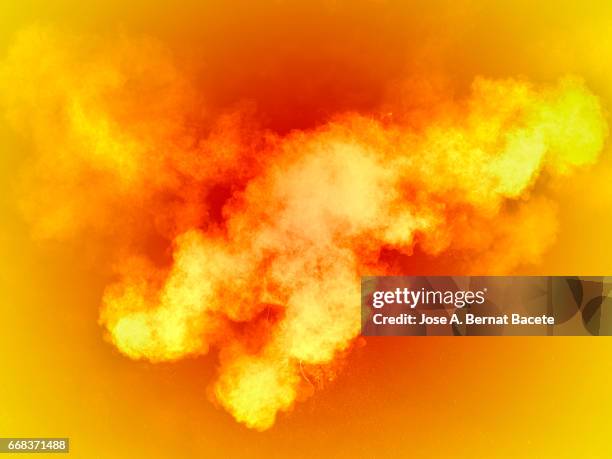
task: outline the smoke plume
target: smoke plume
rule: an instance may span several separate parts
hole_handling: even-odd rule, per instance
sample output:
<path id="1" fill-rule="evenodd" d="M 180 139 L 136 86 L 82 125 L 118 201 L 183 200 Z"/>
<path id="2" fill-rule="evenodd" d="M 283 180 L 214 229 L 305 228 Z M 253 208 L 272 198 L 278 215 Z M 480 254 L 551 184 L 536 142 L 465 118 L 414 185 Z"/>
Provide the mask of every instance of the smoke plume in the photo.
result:
<path id="1" fill-rule="evenodd" d="M 416 109 L 402 100 L 367 112 L 362 110 L 329 112 L 313 127 L 279 132 L 259 126 L 257 107 L 212 107 L 191 72 L 177 64 L 168 50 L 151 40 L 125 37 L 112 42 L 60 34 L 40 27 L 22 32 L 1 67 L 0 99 L 7 120 L 30 141 L 34 154 L 27 161 L 20 190 L 22 208 L 37 238 L 84 238 L 94 243 L 113 241 L 105 260 L 115 267 L 115 279 L 102 298 L 100 320 L 109 341 L 126 357 L 160 363 L 213 352 L 219 355 L 219 374 L 211 389 L 217 402 L 248 427 L 262 431 L 272 426 L 278 413 L 289 410 L 296 400 L 308 395 L 320 369 L 332 369 L 354 342 L 360 330 L 359 277 L 417 271 L 424 257 L 460 273 L 501 274 L 538 259 L 554 240 L 557 224 L 554 196 L 545 191 L 547 183 L 565 179 L 597 161 L 608 129 L 598 100 L 579 78 L 568 76 L 542 86 L 522 79 L 475 78 L 467 95 L 458 97 L 431 89 Z"/>

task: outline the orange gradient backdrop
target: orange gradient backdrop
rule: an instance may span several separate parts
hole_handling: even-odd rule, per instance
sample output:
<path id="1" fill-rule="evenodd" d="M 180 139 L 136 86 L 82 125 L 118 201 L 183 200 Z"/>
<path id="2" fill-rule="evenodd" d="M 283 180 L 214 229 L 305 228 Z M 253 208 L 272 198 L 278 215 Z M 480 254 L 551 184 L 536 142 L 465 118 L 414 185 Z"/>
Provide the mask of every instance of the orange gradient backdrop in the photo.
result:
<path id="1" fill-rule="evenodd" d="M 612 403 L 612 341 L 607 338 L 370 338 L 360 341 L 341 363 L 337 376 L 287 413 L 281 413 L 273 427 L 263 432 L 249 430 L 211 401 L 211 385 L 217 374 L 217 353 L 159 364 L 127 359 L 105 340 L 99 317 L 104 291 L 115 278 L 100 248 L 90 248 L 86 233 L 67 240 L 39 240 L 19 208 L 20 171 L 27 168 L 31 145 L 5 123 L 0 124 L 0 359 L 0 436 L 70 436 L 72 457 L 84 458 L 246 457 L 253 458 L 292 457 L 610 457 L 609 420 Z M 0 6 L 0 45 L 4 56 L 20 30 L 36 25 L 89 37 L 148 37 L 163 43 L 179 67 L 195 78 L 199 92 L 206 95 L 207 116 L 214 117 L 230 107 L 254 112 L 261 127 L 283 136 L 293 129 L 312 129 L 341 111 L 369 112 L 398 102 L 393 99 L 407 79 L 426 77 L 458 97 L 465 97 L 474 78 L 524 78 L 536 84 L 549 84 L 568 74 L 579 76 L 599 99 L 606 117 L 612 103 L 612 7 L 606 2 L 517 2 L 299 1 L 187 2 L 180 5 L 160 2 L 6 2 Z M 554 185 L 559 227 L 542 260 L 526 260 L 506 274 L 604 275 L 612 273 L 612 161 L 607 143 L 597 163 Z M 438 273 L 445 270 L 425 257 L 409 272 Z"/>

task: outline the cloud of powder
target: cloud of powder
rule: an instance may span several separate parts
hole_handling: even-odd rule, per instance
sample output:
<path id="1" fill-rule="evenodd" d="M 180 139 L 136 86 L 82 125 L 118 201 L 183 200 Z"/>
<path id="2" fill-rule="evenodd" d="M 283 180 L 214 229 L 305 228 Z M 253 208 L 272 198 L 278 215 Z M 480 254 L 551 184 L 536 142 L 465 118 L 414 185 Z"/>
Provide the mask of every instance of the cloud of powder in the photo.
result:
<path id="1" fill-rule="evenodd" d="M 564 180 L 597 161 L 608 131 L 599 101 L 578 77 L 564 77 L 544 87 L 521 79 L 474 79 L 469 96 L 458 99 L 438 93 L 433 104 L 415 113 L 337 113 L 310 129 L 280 134 L 256 128 L 257 110 L 213 111 L 187 71 L 182 71 L 166 49 L 147 39 L 121 38 L 111 43 L 60 34 L 44 28 L 32 28 L 21 33 L 1 67 L 0 101 L 7 121 L 30 141 L 33 153 L 24 170 L 19 202 L 37 238 L 56 238 L 105 236 L 122 248 L 107 255 L 116 268 L 116 281 L 107 287 L 101 306 L 101 322 L 111 343 L 129 358 L 161 362 L 218 351 L 220 375 L 211 385 L 215 400 L 246 426 L 262 431 L 272 426 L 278 413 L 309 392 L 310 379 L 320 368 L 333 368 L 338 357 L 348 351 L 360 331 L 359 276 L 401 272 L 417 250 L 459 272 L 502 273 L 538 259 L 554 239 L 557 225 L 554 198 L 538 189 L 541 180 Z M 170 248 L 172 259 L 160 262 L 152 252 Z M 146 249 L 141 241 L 155 235 L 158 246 Z"/>

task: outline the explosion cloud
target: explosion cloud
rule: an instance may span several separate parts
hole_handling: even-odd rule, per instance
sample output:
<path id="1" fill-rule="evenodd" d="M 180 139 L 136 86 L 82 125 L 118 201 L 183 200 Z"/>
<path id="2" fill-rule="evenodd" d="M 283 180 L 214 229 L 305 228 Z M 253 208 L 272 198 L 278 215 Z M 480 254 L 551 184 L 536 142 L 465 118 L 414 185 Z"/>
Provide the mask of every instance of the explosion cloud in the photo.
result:
<path id="1" fill-rule="evenodd" d="M 608 129 L 598 100 L 578 77 L 567 76 L 544 86 L 516 78 L 501 79 L 475 78 L 468 96 L 457 98 L 441 89 L 434 95 L 420 94 L 426 102 L 413 110 L 402 103 L 370 111 L 337 111 L 319 120 L 316 126 L 281 133 L 257 126 L 257 109 L 231 107 L 221 111 L 210 106 L 188 69 L 181 69 L 162 46 L 145 39 L 124 38 L 112 43 L 61 35 L 45 28 L 23 31 L 2 66 L 1 100 L 8 120 L 31 139 L 37 153 L 24 173 L 22 201 L 24 212 L 39 238 L 62 238 L 83 234 L 92 241 L 111 237 L 116 248 L 104 255 L 115 267 L 115 281 L 105 290 L 100 317 L 110 342 L 129 358 L 159 362 L 206 354 L 211 348 L 219 352 L 219 375 L 212 388 L 215 399 L 239 421 L 259 431 L 272 426 L 279 411 L 288 411 L 297 399 L 308 395 L 320 368 L 332 370 L 360 333 L 359 276 L 366 274 L 391 274 L 408 270 L 419 254 L 453 267 L 454 272 L 503 273 L 540 256 L 554 239 L 556 227 L 555 205 L 546 185 L 566 178 L 598 160 Z"/>

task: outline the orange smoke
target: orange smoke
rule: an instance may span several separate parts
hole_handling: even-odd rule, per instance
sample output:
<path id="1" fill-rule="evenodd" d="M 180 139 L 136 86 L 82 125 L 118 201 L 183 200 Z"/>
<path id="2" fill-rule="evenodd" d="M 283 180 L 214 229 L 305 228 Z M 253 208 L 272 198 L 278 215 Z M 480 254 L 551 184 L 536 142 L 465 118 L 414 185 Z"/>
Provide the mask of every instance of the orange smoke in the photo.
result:
<path id="1" fill-rule="evenodd" d="M 597 160 L 608 130 L 598 100 L 578 78 L 567 77 L 541 88 L 524 80 L 475 78 L 469 96 L 458 100 L 439 92 L 416 110 L 335 113 L 311 129 L 279 134 L 256 127 L 257 109 L 217 111 L 208 108 L 205 96 L 159 44 L 126 38 L 110 45 L 79 40 L 39 28 L 22 33 L 2 67 L 2 102 L 8 119 L 29 137 L 37 154 L 27 169 L 22 204 L 37 237 L 87 236 L 92 244 L 100 238 L 116 246 L 106 254 L 116 267 L 116 282 L 107 288 L 100 317 L 110 340 L 127 357 L 155 362 L 173 360 L 219 350 L 219 376 L 213 387 L 214 398 L 239 421 L 259 431 L 271 427 L 279 411 L 289 410 L 296 399 L 307 395 L 320 366 L 333 367 L 335 359 L 350 347 L 360 330 L 359 276 L 414 271 L 419 267 L 416 252 L 455 272 L 501 273 L 538 258 L 551 243 L 556 231 L 555 207 L 550 184 Z"/>

